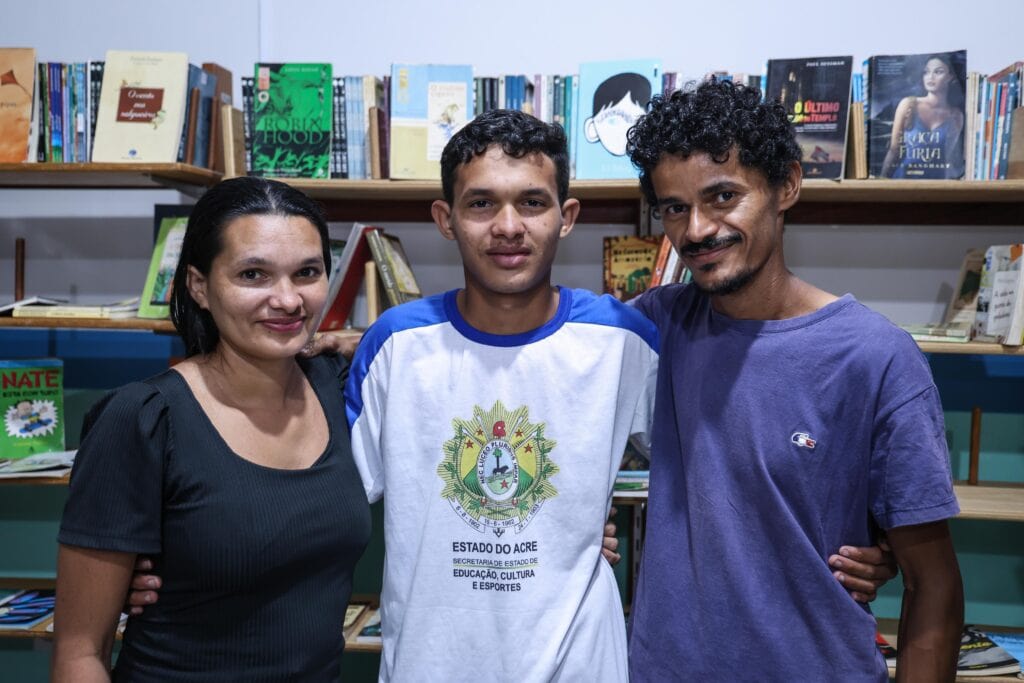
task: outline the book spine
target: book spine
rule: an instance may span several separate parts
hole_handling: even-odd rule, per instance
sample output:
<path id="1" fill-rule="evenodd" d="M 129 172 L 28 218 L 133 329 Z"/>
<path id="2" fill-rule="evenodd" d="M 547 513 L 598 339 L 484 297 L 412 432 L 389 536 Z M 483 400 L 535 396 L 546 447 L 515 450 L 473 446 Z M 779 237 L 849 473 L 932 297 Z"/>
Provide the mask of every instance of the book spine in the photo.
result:
<path id="1" fill-rule="evenodd" d="M 243 123 L 245 146 L 246 173 L 251 173 L 252 167 L 253 114 L 254 100 L 254 77 L 240 77 L 243 109 Z"/>
<path id="2" fill-rule="evenodd" d="M 103 61 L 94 61 L 89 63 L 89 138 L 90 142 L 89 147 L 91 160 L 92 144 L 95 139 L 95 135 L 105 62 Z"/>
<path id="3" fill-rule="evenodd" d="M 49 127 L 48 104 L 49 97 L 48 88 L 48 67 L 46 63 L 40 62 L 37 67 L 37 74 L 39 99 L 36 111 L 37 123 L 37 162 L 45 162 L 49 160 L 48 148 L 49 144 Z"/>
<path id="4" fill-rule="evenodd" d="M 403 303 L 403 297 L 399 289 L 387 257 L 387 249 L 384 243 L 385 238 L 380 229 L 374 229 L 367 232 L 367 240 L 382 283 L 384 287 L 390 305 L 395 306 Z"/>
<path id="5" fill-rule="evenodd" d="M 63 109 L 62 86 L 62 65 L 58 63 L 49 63 L 49 75 L 50 109 L 49 113 L 50 127 L 50 138 L 49 145 L 51 162 L 63 162 L 63 152 L 62 148 L 63 142 L 62 115 Z"/>

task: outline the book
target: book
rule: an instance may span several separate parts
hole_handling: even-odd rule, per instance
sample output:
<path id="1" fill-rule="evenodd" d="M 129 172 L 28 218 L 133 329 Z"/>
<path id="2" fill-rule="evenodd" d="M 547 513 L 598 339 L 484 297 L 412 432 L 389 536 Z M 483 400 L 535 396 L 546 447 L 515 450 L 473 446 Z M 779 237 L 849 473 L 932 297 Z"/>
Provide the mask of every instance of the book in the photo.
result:
<path id="1" fill-rule="evenodd" d="M 55 600 L 55 590 L 23 590 L 0 600 L 0 630 L 22 630 L 29 629 L 43 622 L 51 616 L 54 610 Z"/>
<path id="2" fill-rule="evenodd" d="M 12 318 L 47 318 L 51 319 L 66 318 L 105 319 L 116 319 L 131 318 L 136 316 L 139 308 L 139 298 L 134 298 L 116 302 L 101 304 L 59 304 L 39 303 L 22 305 L 13 309 Z"/>
<path id="3" fill-rule="evenodd" d="M 252 173 L 257 175 L 285 177 L 328 178 L 330 174 L 333 81 L 331 65 L 326 63 L 257 63 L 255 70 L 252 152 Z"/>
<path id="4" fill-rule="evenodd" d="M 0 431 L 0 459 L 21 459 L 37 453 L 65 450 L 65 438 L 63 392 L 63 362 L 59 359 L 47 358 L 28 360 L 0 360 L 0 413 L 3 417 L 3 427 Z"/>
<path id="5" fill-rule="evenodd" d="M 973 332 L 972 337 L 978 341 L 995 342 L 1003 342 L 1019 345 L 1020 340 L 1007 340 L 1017 309 L 1024 305 L 1018 301 L 1018 292 L 1024 292 L 1024 271 L 1022 267 L 1024 251 L 1024 243 L 1008 245 L 993 245 L 986 250 L 984 263 L 981 274 Z M 1024 310 L 1019 319 L 1019 325 L 1024 325 Z"/>
<path id="6" fill-rule="evenodd" d="M 966 91 L 966 51 L 924 54 L 872 56 L 867 60 L 868 124 L 868 160 L 870 177 L 918 179 L 959 179 L 965 174 L 964 135 Z"/>
<path id="7" fill-rule="evenodd" d="M 649 288 L 656 263 L 656 259 L 663 238 L 630 236 L 604 237 L 603 246 L 603 291 L 622 301 L 627 301 Z"/>
<path id="8" fill-rule="evenodd" d="M 219 165 L 220 169 L 226 178 L 241 176 L 246 174 L 247 154 L 245 144 L 243 112 L 230 104 L 221 104 L 220 109 L 220 119 L 219 132 L 221 143 L 220 151 L 223 157 Z"/>
<path id="9" fill-rule="evenodd" d="M 138 317 L 143 318 L 156 319 L 169 317 L 170 303 L 174 274 L 177 266 L 188 221 L 188 211 L 190 207 L 181 207 L 175 212 L 165 208 L 159 219 L 158 229 L 148 271 L 138 309 Z"/>
<path id="10" fill-rule="evenodd" d="M 841 179 L 843 175 L 846 153 L 853 56 L 836 56 L 793 59 L 771 59 L 767 64 L 766 99 L 779 101 L 787 111 L 803 154 L 802 165 L 804 178 Z"/>
<path id="11" fill-rule="evenodd" d="M 0 479 L 10 479 L 36 477 L 61 478 L 70 472 L 77 451 L 65 451 L 43 452 L 18 459 L 0 458 Z"/>
<path id="12" fill-rule="evenodd" d="M 0 48 L 0 163 L 18 163 L 33 160 L 29 155 L 31 143 L 30 135 L 33 117 L 33 106 L 38 96 L 35 92 L 36 86 L 36 51 L 31 48 Z"/>
<path id="13" fill-rule="evenodd" d="M 183 129 L 187 97 L 188 59 L 185 53 L 157 52 L 134 52 L 111 50 L 106 53 L 92 156 L 94 162 L 118 162 L 163 163 L 176 161 Z"/>
<path id="14" fill-rule="evenodd" d="M 381 621 L 380 610 L 376 608 L 370 608 L 370 615 L 364 622 L 355 640 L 361 643 L 380 643 L 382 639 L 381 632 Z"/>
<path id="15" fill-rule="evenodd" d="M 343 631 L 347 633 L 349 630 L 370 607 L 368 603 L 349 603 L 346 608 L 343 624 Z"/>
<path id="16" fill-rule="evenodd" d="M 375 229 L 366 233 L 372 255 L 389 305 L 396 306 L 422 297 L 422 292 L 416 280 L 407 257 L 397 236 L 388 234 L 379 229 Z"/>
<path id="17" fill-rule="evenodd" d="M 225 173 L 224 162 L 223 139 L 224 133 L 221 109 L 223 105 L 233 105 L 233 94 L 232 72 L 219 64 L 211 62 L 206 62 L 201 65 L 202 70 L 215 77 L 215 86 L 211 109 L 209 140 L 207 152 L 207 167 L 217 172 Z"/>
<path id="18" fill-rule="evenodd" d="M 899 325 L 917 341 L 933 341 L 966 342 L 970 340 L 976 317 L 986 250 L 974 248 L 967 251 L 961 265 L 956 284 L 952 290 L 942 321 L 936 324 L 905 324 Z"/>
<path id="19" fill-rule="evenodd" d="M 636 177 L 636 172 L 626 154 L 626 132 L 645 111 L 652 97 L 661 93 L 662 83 L 660 61 L 651 59 L 602 62 L 588 62 L 580 65 L 579 82 L 579 114 L 576 118 L 576 179 L 631 179 Z"/>
<path id="20" fill-rule="evenodd" d="M 958 659 L 957 676 L 988 676 L 1012 674 L 1021 672 L 1020 662 L 1008 652 L 997 644 L 985 633 L 970 625 L 965 625 L 962 636 Z"/>
<path id="21" fill-rule="evenodd" d="M 40 304 L 49 305 L 65 304 L 69 302 L 65 299 L 61 299 L 38 296 L 34 296 L 19 300 L 8 304 L 0 305 L 0 316 L 12 316 L 14 309 L 28 305 Z"/>
<path id="22" fill-rule="evenodd" d="M 341 329 L 345 327 L 350 315 L 364 277 L 364 264 L 372 258 L 366 234 L 377 229 L 357 222 L 353 224 L 344 243 L 344 248 L 337 260 L 333 256 L 328 291 L 321 317 L 316 327 L 320 331 L 329 331 Z"/>
<path id="23" fill-rule="evenodd" d="M 390 83 L 390 102 L 391 106 L 389 166 L 392 179 L 440 179 L 440 154 L 448 140 L 473 117 L 474 85 L 472 67 L 467 65 L 408 64 L 392 64 Z"/>
<path id="24" fill-rule="evenodd" d="M 204 168 L 209 166 L 209 148 L 215 97 L 217 92 L 217 79 L 214 74 L 190 64 L 188 114 L 184 147 L 183 151 L 185 163 Z"/>

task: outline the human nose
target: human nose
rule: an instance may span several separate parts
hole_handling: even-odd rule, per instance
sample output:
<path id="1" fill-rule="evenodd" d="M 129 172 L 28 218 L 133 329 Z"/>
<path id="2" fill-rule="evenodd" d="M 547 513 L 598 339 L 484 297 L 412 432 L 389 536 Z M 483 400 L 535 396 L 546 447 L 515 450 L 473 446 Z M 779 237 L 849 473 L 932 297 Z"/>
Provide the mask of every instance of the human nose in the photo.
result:
<path id="1" fill-rule="evenodd" d="M 494 234 L 509 238 L 514 238 L 522 234 L 525 230 L 521 217 L 515 206 L 510 204 L 501 207 L 495 216 L 492 231 Z"/>
<path id="2" fill-rule="evenodd" d="M 302 302 L 302 298 L 298 289 L 289 278 L 281 278 L 275 284 L 271 293 L 270 301 L 270 305 L 274 308 L 290 312 L 298 309 Z"/>
<path id="3" fill-rule="evenodd" d="M 685 237 L 688 242 L 698 243 L 711 236 L 717 232 L 717 225 L 710 215 L 696 208 L 691 208 L 686 228 Z"/>

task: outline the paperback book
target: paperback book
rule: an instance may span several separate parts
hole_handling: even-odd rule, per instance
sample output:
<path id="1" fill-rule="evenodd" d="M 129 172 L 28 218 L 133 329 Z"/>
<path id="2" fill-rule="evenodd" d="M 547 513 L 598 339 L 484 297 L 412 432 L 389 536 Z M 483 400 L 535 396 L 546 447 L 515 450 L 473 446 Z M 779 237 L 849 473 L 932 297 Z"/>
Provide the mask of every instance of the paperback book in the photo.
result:
<path id="1" fill-rule="evenodd" d="M 74 460 L 77 451 L 59 451 L 39 453 L 18 459 L 0 458 L 0 479 L 12 479 L 34 477 L 58 478 L 70 473 Z"/>
<path id="2" fill-rule="evenodd" d="M 866 61 L 866 74 L 868 98 L 868 163 L 870 177 L 917 179 L 958 179 L 964 175 L 964 137 L 966 86 L 966 51 L 959 51 L 926 54 L 873 56 Z"/>
<path id="3" fill-rule="evenodd" d="M 0 413 L 3 417 L 3 427 L 0 431 L 0 459 L 22 459 L 35 454 L 54 451 L 63 451 L 65 447 L 65 437 L 63 393 L 63 363 L 59 358 L 28 360 L 0 360 Z"/>
<path id="4" fill-rule="evenodd" d="M 398 237 L 384 233 L 381 229 L 376 229 L 367 233 L 370 249 L 380 277 L 388 303 L 393 307 L 422 297 L 422 292 L 416 280 L 405 252 Z"/>
<path id="5" fill-rule="evenodd" d="M 474 85 L 472 67 L 468 65 L 394 64 L 391 69 L 390 90 L 390 177 L 394 179 L 440 179 L 440 155 L 451 136 L 465 125 L 473 116 Z"/>
<path id="6" fill-rule="evenodd" d="M 159 218 L 158 228 L 149 268 L 138 308 L 138 317 L 154 319 L 170 317 L 170 300 L 174 274 L 177 266 L 188 221 L 188 207 L 159 207 L 164 215 Z"/>
<path id="7" fill-rule="evenodd" d="M 92 156 L 94 162 L 170 163 L 177 161 L 187 101 L 188 58 L 185 53 L 131 52 L 111 50 L 106 55 Z"/>
<path id="8" fill-rule="evenodd" d="M 29 154 L 31 143 L 30 136 L 34 98 L 38 99 L 36 80 L 35 50 L 30 48 L 0 48 L 0 163 L 18 163 L 31 160 Z"/>
<path id="9" fill-rule="evenodd" d="M 636 179 L 636 173 L 626 153 L 626 133 L 644 112 L 652 97 L 661 93 L 662 82 L 660 61 L 647 59 L 604 62 L 593 62 L 580 64 L 578 110 L 575 147 L 576 153 L 576 179 Z"/>
<path id="10" fill-rule="evenodd" d="M 55 600 L 55 592 L 51 590 L 24 590 L 0 600 L 0 630 L 20 630 L 29 629 L 41 623 L 51 616 L 54 610 Z"/>
<path id="11" fill-rule="evenodd" d="M 1024 243 L 1004 245 L 993 245 L 987 249 L 981 274 L 973 336 L 975 340 L 1020 345 L 1024 327 Z"/>
<path id="12" fill-rule="evenodd" d="M 604 238 L 603 246 L 604 250 L 603 267 L 604 276 L 603 291 L 622 301 L 627 301 L 649 288 L 656 266 L 657 255 L 662 241 L 661 237 L 615 236 Z"/>
<path id="13" fill-rule="evenodd" d="M 804 178 L 838 179 L 843 177 L 851 90 L 852 56 L 768 60 L 767 70 L 766 99 L 779 101 L 787 111 L 803 154 L 802 167 Z"/>
<path id="14" fill-rule="evenodd" d="M 325 306 L 317 327 L 318 331 L 328 331 L 342 329 L 346 326 L 364 278 L 365 264 L 372 258 L 366 234 L 377 229 L 360 223 L 354 223 L 345 240 L 332 239 L 332 264 Z M 339 244 L 344 245 L 337 257 L 333 253 Z"/>
<path id="15" fill-rule="evenodd" d="M 330 174 L 333 87 L 332 66 L 326 63 L 260 63 L 255 68 L 252 151 L 252 172 L 257 175 L 285 177 L 328 178 Z"/>
<path id="16" fill-rule="evenodd" d="M 1021 671 L 1020 662 L 1008 652 L 997 644 L 985 633 L 972 626 L 968 625 L 963 628 L 957 668 L 957 676 L 985 676 L 1015 674 Z"/>

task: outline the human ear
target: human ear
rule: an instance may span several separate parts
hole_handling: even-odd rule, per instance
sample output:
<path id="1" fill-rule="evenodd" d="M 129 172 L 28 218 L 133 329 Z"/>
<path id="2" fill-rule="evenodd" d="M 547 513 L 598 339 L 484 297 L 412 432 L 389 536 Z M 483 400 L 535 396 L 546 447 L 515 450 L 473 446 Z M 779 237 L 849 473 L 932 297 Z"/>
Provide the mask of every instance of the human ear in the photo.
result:
<path id="1" fill-rule="evenodd" d="M 434 221 L 441 234 L 448 240 L 455 240 L 455 234 L 452 228 L 452 213 L 450 205 L 446 202 L 441 200 L 435 200 L 431 206 L 431 214 Z"/>
<path id="2" fill-rule="evenodd" d="M 201 309 L 208 310 L 207 284 L 208 284 L 207 278 L 196 268 L 190 265 L 188 268 L 187 279 L 187 288 L 191 296 Z"/>
<path id="3" fill-rule="evenodd" d="M 578 217 L 581 206 L 579 200 L 572 198 L 568 198 L 562 205 L 561 210 L 562 224 L 559 234 L 560 239 L 566 237 L 572 230 Z"/>
<path id="4" fill-rule="evenodd" d="M 787 177 L 779 191 L 779 209 L 782 213 L 796 204 L 799 198 L 802 182 L 802 168 L 799 161 L 794 161 L 789 164 Z"/>

